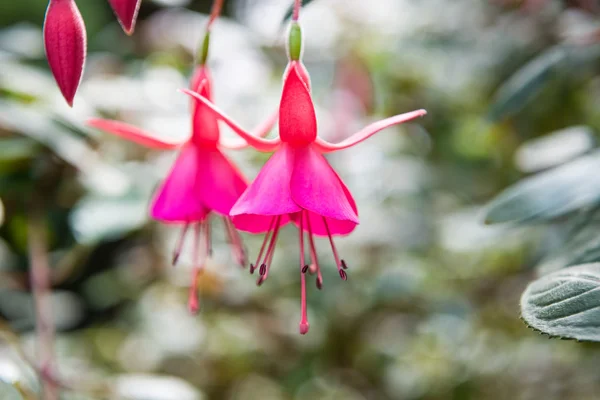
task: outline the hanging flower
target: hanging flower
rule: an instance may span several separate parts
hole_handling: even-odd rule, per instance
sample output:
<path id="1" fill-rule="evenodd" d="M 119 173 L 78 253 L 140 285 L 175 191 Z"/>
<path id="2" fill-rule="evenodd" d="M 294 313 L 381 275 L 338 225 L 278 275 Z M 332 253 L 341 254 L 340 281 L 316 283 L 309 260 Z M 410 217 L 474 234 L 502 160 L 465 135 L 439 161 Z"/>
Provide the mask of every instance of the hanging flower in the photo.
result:
<path id="1" fill-rule="evenodd" d="M 156 193 L 151 203 L 150 214 L 153 219 L 169 223 L 183 224 L 183 228 L 173 256 L 173 264 L 176 264 L 190 226 L 194 226 L 194 250 L 193 255 L 194 269 L 189 301 L 189 309 L 193 312 L 198 311 L 197 281 L 206 259 L 211 253 L 211 240 L 209 218 L 214 214 L 222 216 L 228 238 L 238 264 L 245 266 L 246 256 L 242 241 L 232 223 L 229 214 L 234 204 L 247 187 L 246 180 L 232 162 L 222 153 L 221 149 L 240 149 L 247 146 L 247 142 L 241 139 L 231 140 L 221 137 L 217 119 L 212 111 L 205 105 L 198 103 L 192 106 L 192 136 L 180 142 L 162 140 L 153 135 L 133 126 L 117 121 L 101 119 L 90 119 L 88 125 L 124 138 L 147 147 L 165 150 L 179 149 L 180 153 L 172 169 Z M 212 100 L 211 81 L 208 68 L 202 64 L 197 69 L 192 79 L 191 88 L 199 95 Z M 256 136 L 265 136 L 276 122 L 276 114 L 257 129 Z"/>
<path id="2" fill-rule="evenodd" d="M 68 104 L 72 107 L 74 97 L 80 83 L 86 56 L 86 32 L 83 20 L 74 0 L 50 0 L 45 17 L 44 30 L 44 42 L 48 63 L 61 92 Z"/>
<path id="3" fill-rule="evenodd" d="M 300 256 L 299 268 L 301 281 L 301 310 L 300 333 L 305 334 L 309 328 L 306 305 L 306 272 L 313 267 L 317 274 L 316 283 L 319 290 L 323 282 L 314 243 L 314 236 L 328 237 L 339 275 L 343 280 L 347 279 L 347 265 L 340 257 L 334 243 L 333 236 L 350 234 L 359 222 L 356 204 L 349 190 L 322 154 L 349 148 L 365 140 L 376 133 L 388 127 L 406 122 L 425 115 L 426 110 L 419 110 L 395 116 L 373 123 L 340 143 L 334 144 L 321 139 L 317 134 L 317 124 L 310 92 L 310 81 L 308 73 L 300 61 L 301 47 L 300 42 L 301 34 L 299 25 L 294 21 L 290 34 L 290 62 L 286 70 L 279 112 L 279 138 L 270 140 L 255 137 L 247 132 L 200 94 L 187 90 L 183 91 L 208 107 L 214 116 L 223 120 L 241 137 L 257 150 L 274 153 L 264 166 L 254 181 L 240 197 L 231 210 L 232 221 L 238 229 L 254 233 L 267 232 L 256 262 L 250 269 L 259 268 L 258 285 L 262 284 L 268 276 L 280 227 L 290 221 L 298 225 L 300 230 L 299 238 Z M 308 240 L 309 264 L 305 259 L 305 232 Z"/>

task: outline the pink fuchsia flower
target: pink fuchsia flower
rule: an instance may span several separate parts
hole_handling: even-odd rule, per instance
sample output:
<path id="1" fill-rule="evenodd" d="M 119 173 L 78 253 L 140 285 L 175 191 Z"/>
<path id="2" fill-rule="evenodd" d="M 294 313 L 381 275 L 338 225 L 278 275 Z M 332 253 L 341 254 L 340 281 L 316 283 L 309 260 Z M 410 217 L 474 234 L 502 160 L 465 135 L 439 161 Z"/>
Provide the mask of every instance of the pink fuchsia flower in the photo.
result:
<path id="1" fill-rule="evenodd" d="M 221 136 L 217 119 L 206 105 L 193 103 L 192 108 L 192 133 L 190 138 L 178 142 L 161 139 L 136 127 L 114 120 L 94 119 L 88 120 L 88 125 L 150 148 L 166 150 L 179 149 L 180 152 L 170 172 L 156 193 L 150 205 L 150 216 L 154 219 L 167 223 L 182 224 L 183 228 L 173 255 L 173 264 L 176 264 L 190 226 L 194 226 L 194 250 L 193 254 L 194 272 L 188 305 L 191 312 L 198 312 L 197 282 L 199 275 L 202 271 L 206 259 L 212 253 L 209 219 L 213 213 L 222 217 L 227 235 L 237 262 L 244 267 L 246 263 L 246 256 L 242 241 L 232 223 L 229 216 L 231 208 L 247 187 L 247 181 L 234 164 L 222 153 L 221 149 L 240 149 L 247 146 L 247 142 L 241 139 L 229 140 Z M 199 95 L 212 100 L 211 80 L 207 66 L 198 66 L 191 82 L 191 89 Z M 264 136 L 269 132 L 277 119 L 275 114 L 257 129 L 256 136 Z"/>
<path id="2" fill-rule="evenodd" d="M 117 17 L 117 18 L 123 29 L 128 35 L 132 34 L 134 30 L 137 16 L 141 2 L 141 0 L 108 0 Z"/>
<path id="3" fill-rule="evenodd" d="M 50 0 L 45 17 L 44 28 L 44 42 L 47 59 L 51 70 L 62 94 L 69 105 L 73 106 L 73 100 L 81 80 L 86 54 L 86 32 L 83 20 L 74 0 Z"/>
<path id="4" fill-rule="evenodd" d="M 317 134 L 317 124 L 310 92 L 309 74 L 299 60 L 299 52 L 291 50 L 292 56 L 285 74 L 282 95 L 279 110 L 279 138 L 268 140 L 256 137 L 247 132 L 200 94 L 187 90 L 183 91 L 208 107 L 215 117 L 222 119 L 241 137 L 257 150 L 274 153 L 264 166 L 254 181 L 240 197 L 231 210 L 232 221 L 238 229 L 254 233 L 267 232 L 255 264 L 251 267 L 251 271 L 258 266 L 260 275 L 257 284 L 262 284 L 268 276 L 280 227 L 291 221 L 299 226 L 301 294 L 301 312 L 300 333 L 305 334 L 309 329 L 306 301 L 306 272 L 313 268 L 317 274 L 316 282 L 318 289 L 322 287 L 322 278 L 314 242 L 314 236 L 328 237 L 339 275 L 343 280 L 347 280 L 346 263 L 340 258 L 334 243 L 333 236 L 350 234 L 359 222 L 357 207 L 348 188 L 322 155 L 351 147 L 365 140 L 385 128 L 406 122 L 425 115 L 426 110 L 419 110 L 395 116 L 373 123 L 340 143 L 334 144 L 321 139 Z M 307 236 L 310 263 L 305 262 L 305 232 Z"/>

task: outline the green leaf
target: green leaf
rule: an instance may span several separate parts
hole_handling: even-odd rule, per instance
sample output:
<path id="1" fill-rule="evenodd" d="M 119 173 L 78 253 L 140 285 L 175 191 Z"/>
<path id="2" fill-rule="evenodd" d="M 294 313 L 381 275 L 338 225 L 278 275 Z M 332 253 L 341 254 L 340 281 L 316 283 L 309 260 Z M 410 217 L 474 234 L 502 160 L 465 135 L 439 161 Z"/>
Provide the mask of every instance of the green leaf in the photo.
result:
<path id="1" fill-rule="evenodd" d="M 563 268 L 567 266 L 595 262 L 600 262 L 600 235 L 597 234 L 600 230 L 600 210 L 596 210 L 581 213 L 577 217 L 573 218 L 572 227 L 565 232 L 560 239 L 561 245 L 555 249 L 546 257 L 542 261 L 537 267 L 538 273 L 543 274 L 550 273 Z"/>
<path id="2" fill-rule="evenodd" d="M 499 88 L 490 109 L 488 117 L 491 121 L 496 121 L 515 113 L 525 106 L 542 88 L 554 75 L 560 65 L 565 62 L 567 56 L 567 52 L 565 48 L 561 46 L 557 46 L 547 50 L 521 68 L 503 84 Z"/>
<path id="3" fill-rule="evenodd" d="M 282 21 L 282 24 L 285 24 L 291 17 L 293 13 L 294 4 L 293 0 L 292 3 L 287 10 Z M 304 0 L 302 2 L 304 8 L 306 6 L 314 0 Z"/>
<path id="4" fill-rule="evenodd" d="M 567 268 L 545 276 L 529 284 L 521 298 L 521 311 L 523 319 L 529 326 L 550 336 L 587 341 L 600 341 L 600 263 L 592 263 Z"/>
<path id="5" fill-rule="evenodd" d="M 516 222 L 517 223 L 546 221 L 566 214 L 585 207 L 600 203 L 600 176 L 597 172 L 600 168 L 600 149 L 589 154 L 561 166 L 525 179 L 508 188 L 498 195 L 488 206 L 485 219 L 486 223 Z"/>

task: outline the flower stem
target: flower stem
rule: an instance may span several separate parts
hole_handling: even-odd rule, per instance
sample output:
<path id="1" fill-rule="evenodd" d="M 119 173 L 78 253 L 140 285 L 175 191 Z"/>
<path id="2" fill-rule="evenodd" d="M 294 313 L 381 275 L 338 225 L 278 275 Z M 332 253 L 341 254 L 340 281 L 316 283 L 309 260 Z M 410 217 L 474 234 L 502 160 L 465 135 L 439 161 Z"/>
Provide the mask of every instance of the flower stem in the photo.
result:
<path id="1" fill-rule="evenodd" d="M 43 216 L 37 206 L 31 209 L 28 224 L 28 243 L 30 266 L 29 271 L 35 309 L 37 338 L 39 367 L 39 373 L 42 385 L 42 399 L 47 400 L 58 400 L 59 392 L 57 382 L 50 377 L 55 376 L 54 343 L 55 331 L 50 294 L 51 282 L 50 268 L 47 253 L 47 245 L 46 228 Z"/>
<path id="2" fill-rule="evenodd" d="M 214 22 L 219 16 L 221 12 L 224 1 L 225 0 L 214 0 L 213 3 L 210 16 L 206 30 L 210 31 L 211 27 Z"/>
<path id="3" fill-rule="evenodd" d="M 302 0 L 295 0 L 294 3 L 294 7 L 292 17 L 292 21 L 298 21 L 299 17 L 300 10 L 302 5 Z"/>

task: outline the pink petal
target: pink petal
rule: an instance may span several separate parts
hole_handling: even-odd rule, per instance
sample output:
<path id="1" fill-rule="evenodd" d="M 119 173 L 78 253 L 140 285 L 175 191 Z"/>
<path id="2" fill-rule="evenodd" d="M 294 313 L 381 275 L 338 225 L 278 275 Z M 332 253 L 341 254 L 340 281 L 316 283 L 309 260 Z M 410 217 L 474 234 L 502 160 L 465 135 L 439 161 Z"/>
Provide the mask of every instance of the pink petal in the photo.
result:
<path id="1" fill-rule="evenodd" d="M 206 207 L 223 215 L 229 215 L 231 209 L 238 199 L 246 189 L 248 185 L 244 177 L 234 164 L 228 159 L 217 148 L 197 148 L 198 163 L 197 166 L 198 170 L 197 174 L 198 185 L 197 201 L 202 202 Z"/>
<path id="2" fill-rule="evenodd" d="M 266 136 L 272 129 L 278 119 L 278 111 L 260 124 L 256 129 L 251 132 L 252 135 L 261 138 Z M 219 141 L 219 145 L 227 149 L 237 150 L 245 148 L 249 146 L 246 141 L 240 138 L 229 139 L 221 137 Z"/>
<path id="3" fill-rule="evenodd" d="M 203 220 L 210 211 L 200 202 L 198 194 L 202 191 L 201 182 L 198 178 L 199 156 L 197 146 L 190 145 L 183 148 L 169 174 L 157 192 L 152 202 L 150 210 L 150 215 L 155 219 L 167 222 L 173 222 L 186 223 Z"/>
<path id="4" fill-rule="evenodd" d="M 88 126 L 107 132 L 144 146 L 156 149 L 169 150 L 177 148 L 184 144 L 189 139 L 180 140 L 178 141 L 161 139 L 150 133 L 131 125 L 119 121 L 95 118 L 86 121 Z"/>
<path id="5" fill-rule="evenodd" d="M 289 63 L 283 75 L 283 81 L 285 82 L 292 68 L 295 68 L 299 76 L 310 92 L 311 86 L 311 81 L 310 76 L 304 65 L 300 62 L 294 62 Z"/>
<path id="6" fill-rule="evenodd" d="M 311 146 L 294 150 L 295 157 L 293 171 L 290 182 L 292 199 L 298 206 L 313 213 L 327 218 L 331 233 L 340 234 L 349 233 L 359 222 L 356 205 L 350 193 L 337 174 L 322 155 Z M 311 217 L 311 222 L 315 219 L 312 229 L 313 233 L 320 235 L 327 235 L 323 222 Z"/>
<path id="7" fill-rule="evenodd" d="M 137 16 L 141 2 L 141 0 L 108 0 L 116 15 L 124 31 L 129 35 L 133 33 L 135 26 Z"/>
<path id="8" fill-rule="evenodd" d="M 208 107 L 208 108 L 215 117 L 222 120 L 242 138 L 246 140 L 249 145 L 260 151 L 266 151 L 264 152 L 274 151 L 280 145 L 280 140 L 276 139 L 270 140 L 259 138 L 246 131 L 238 125 L 228 116 L 211 102 L 198 94 L 186 89 L 181 89 L 182 92 L 194 98 L 197 102 L 202 103 Z"/>
<path id="9" fill-rule="evenodd" d="M 388 127 L 406 122 L 423 116 L 427 114 L 426 110 L 421 109 L 382 120 L 376 122 L 369 125 L 349 138 L 339 143 L 335 144 L 330 143 L 322 139 L 317 137 L 315 144 L 316 148 L 322 153 L 327 153 L 351 147 L 367 139 L 378 132 Z"/>
<path id="10" fill-rule="evenodd" d="M 192 100 L 192 140 L 197 144 L 208 144 L 216 146 L 219 140 L 219 131 L 218 120 L 209 108 L 202 103 Z M 191 87 L 194 92 L 210 100 L 212 97 L 212 86 L 208 69 L 203 66 L 197 68 L 192 78 Z"/>
<path id="11" fill-rule="evenodd" d="M 314 141 L 317 136 L 317 129 L 316 118 L 313 105 L 309 91 L 300 74 L 300 67 L 298 62 L 292 62 L 289 67 L 289 72 L 285 80 L 280 104 L 279 127 L 281 141 L 289 143 L 295 147 L 304 146 Z"/>
<path id="12" fill-rule="evenodd" d="M 44 26 L 44 40 L 47 59 L 52 72 L 61 92 L 69 105 L 73 106 L 73 100 L 81 80 L 86 54 L 86 32 L 83 20 L 74 0 L 51 0 L 47 9 Z"/>
<path id="13" fill-rule="evenodd" d="M 273 216 L 284 215 L 302 210 L 292 199 L 290 188 L 290 182 L 294 166 L 294 152 L 290 147 L 285 145 L 275 152 L 263 167 L 254 181 L 241 196 L 231 210 L 232 221 L 238 229 L 255 233 L 266 232 Z M 289 222 L 287 215 L 281 224 Z"/>

